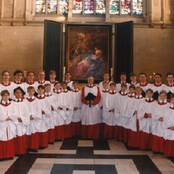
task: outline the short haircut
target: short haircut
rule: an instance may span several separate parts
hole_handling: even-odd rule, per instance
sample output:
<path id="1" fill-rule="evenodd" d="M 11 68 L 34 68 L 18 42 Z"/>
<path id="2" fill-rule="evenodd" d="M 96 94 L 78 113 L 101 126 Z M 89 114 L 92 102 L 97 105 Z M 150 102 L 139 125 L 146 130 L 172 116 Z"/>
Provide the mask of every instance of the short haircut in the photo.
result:
<path id="1" fill-rule="evenodd" d="M 29 86 L 27 89 L 27 91 L 32 90 L 36 91 L 34 90 L 36 89 L 32 86 Z"/>
<path id="2" fill-rule="evenodd" d="M 164 94 L 167 96 L 167 92 L 165 90 L 161 90 L 163 91 L 160 91 L 159 95 Z"/>
<path id="3" fill-rule="evenodd" d="M 14 71 L 13 75 L 15 76 L 20 73 L 22 74 L 22 77 L 24 75 L 22 70 L 17 70 L 15 71 Z"/>
<path id="4" fill-rule="evenodd" d="M 127 76 L 126 75 L 126 73 L 125 72 L 121 72 L 120 76 L 123 75 Z"/>
<path id="5" fill-rule="evenodd" d="M 124 82 L 123 84 L 122 82 L 121 87 L 126 87 L 127 89 L 127 86 Z"/>
<path id="6" fill-rule="evenodd" d="M 104 72 L 103 75 L 104 77 L 105 74 L 109 74 L 109 72 Z"/>
<path id="7" fill-rule="evenodd" d="M 57 81 L 57 82 L 54 83 L 54 87 L 55 86 L 58 84 L 59 84 L 61 83 Z"/>
<path id="8" fill-rule="evenodd" d="M 108 82 L 104 81 L 103 80 L 102 84 L 108 84 Z"/>
<path id="9" fill-rule="evenodd" d="M 170 99 L 174 98 L 174 94 L 171 94 L 170 97 Z"/>
<path id="10" fill-rule="evenodd" d="M 45 71 L 43 70 L 39 70 L 38 75 L 42 72 L 45 73 Z"/>
<path id="11" fill-rule="evenodd" d="M 171 75 L 174 77 L 174 73 L 170 72 L 169 71 L 166 75 L 167 78 L 170 74 Z"/>
<path id="12" fill-rule="evenodd" d="M 55 74 L 56 76 L 56 71 L 54 70 L 50 70 L 49 75 Z"/>
<path id="13" fill-rule="evenodd" d="M 10 74 L 11 73 L 7 70 L 4 70 L 2 73 L 2 77 L 6 72 Z"/>
<path id="14" fill-rule="evenodd" d="M 111 85 L 109 86 L 115 86 L 117 85 L 113 82 L 109 84 Z"/>
<path id="15" fill-rule="evenodd" d="M 137 85 L 136 90 L 139 89 L 142 91 L 143 91 L 141 87 L 139 85 L 138 87 Z"/>
<path id="16" fill-rule="evenodd" d="M 64 81 L 61 83 L 62 85 L 65 84 L 67 85 L 67 82 Z"/>
<path id="17" fill-rule="evenodd" d="M 130 77 L 138 76 L 136 74 L 132 72 L 131 74 L 130 72 Z"/>
<path id="18" fill-rule="evenodd" d="M 43 85 L 39 85 L 37 89 L 44 89 L 44 86 Z"/>
<path id="19" fill-rule="evenodd" d="M 153 90 L 149 88 L 149 89 L 146 90 L 146 94 L 148 92 L 153 93 Z"/>
<path id="20" fill-rule="evenodd" d="M 154 76 L 158 76 L 162 77 L 162 74 L 158 73 L 155 73 Z"/>
<path id="21" fill-rule="evenodd" d="M 69 73 L 71 75 L 70 71 L 66 71 L 65 74 L 65 75 Z"/>
<path id="22" fill-rule="evenodd" d="M 51 84 L 50 83 L 46 83 L 45 85 L 44 83 L 44 89 L 49 86 L 51 87 Z"/>
<path id="23" fill-rule="evenodd" d="M 28 71 L 27 73 L 27 77 L 30 73 L 33 73 L 35 75 L 34 71 Z"/>
<path id="24" fill-rule="evenodd" d="M 9 97 L 10 94 L 8 90 L 5 90 L 1 91 L 1 97 L 5 95 L 6 93 Z"/>
<path id="25" fill-rule="evenodd" d="M 93 78 L 95 77 L 91 75 L 89 75 L 88 78 L 92 77 Z"/>
<path id="26" fill-rule="evenodd" d="M 75 84 L 79 84 L 79 82 L 77 81 L 73 81 L 73 86 Z"/>
<path id="27" fill-rule="evenodd" d="M 135 89 L 135 85 L 131 85 L 130 84 L 129 89 L 133 88 L 131 89 Z"/>
<path id="28" fill-rule="evenodd" d="M 147 74 L 143 72 L 139 73 L 139 77 L 141 75 L 143 75 L 147 77 Z"/>

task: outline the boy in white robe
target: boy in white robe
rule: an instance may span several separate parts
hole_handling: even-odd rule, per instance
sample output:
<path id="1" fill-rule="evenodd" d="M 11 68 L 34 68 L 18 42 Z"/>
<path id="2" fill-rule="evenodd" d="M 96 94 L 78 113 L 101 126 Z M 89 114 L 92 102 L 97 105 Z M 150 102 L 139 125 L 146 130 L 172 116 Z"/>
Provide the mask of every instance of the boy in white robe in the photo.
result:
<path id="1" fill-rule="evenodd" d="M 17 122 L 17 114 L 15 109 L 14 104 L 9 101 L 10 97 L 10 93 L 6 90 L 3 90 L 1 93 L 2 101 L 1 99 L 0 106 L 0 160 L 5 159 L 13 158 L 15 154 L 14 149 L 14 139 L 16 136 L 16 127 L 15 122 Z"/>
<path id="2" fill-rule="evenodd" d="M 32 86 L 29 86 L 27 89 L 27 91 L 26 100 L 29 111 L 30 119 L 30 125 L 27 126 L 27 135 L 28 143 L 27 141 L 28 146 L 28 150 L 33 152 L 37 152 L 37 151 L 39 147 L 39 133 L 38 133 L 40 129 L 41 125 L 41 120 L 42 118 L 41 111 L 40 111 L 38 99 L 34 96 L 35 90 L 36 89 Z"/>
<path id="3" fill-rule="evenodd" d="M 79 90 L 79 86 L 78 81 L 74 81 L 73 83 L 73 87 L 74 89 L 72 91 L 72 98 L 73 108 L 72 123 L 72 135 L 75 136 L 80 136 L 81 134 L 81 104 L 82 106 L 81 99 L 81 91 Z"/>
<path id="4" fill-rule="evenodd" d="M 154 115 L 154 111 L 156 107 L 157 103 L 156 102 L 153 98 L 153 91 L 152 89 L 148 89 L 146 92 L 146 97 L 142 103 L 141 103 L 138 116 L 139 116 L 140 134 L 140 149 L 151 149 L 152 147 L 152 119 Z"/>
<path id="5" fill-rule="evenodd" d="M 71 91 L 72 89 L 73 91 L 73 81 L 71 79 L 71 74 L 68 70 L 65 74 L 65 81 L 67 84 L 67 89 Z"/>
<path id="6" fill-rule="evenodd" d="M 139 86 L 139 83 L 137 81 L 137 75 L 134 73 L 130 73 L 130 79 L 131 81 L 130 85 L 134 85 L 135 87 Z"/>
<path id="7" fill-rule="evenodd" d="M 113 82 L 109 80 L 110 76 L 109 73 L 105 72 L 103 75 L 103 81 L 99 83 L 99 86 L 100 92 L 104 89 L 103 82 L 106 82 L 110 88 L 110 83 L 111 83 Z"/>
<path id="8" fill-rule="evenodd" d="M 164 139 L 166 140 L 164 154 L 166 156 L 174 156 L 174 94 L 171 94 L 170 101 L 170 105 L 166 110 L 164 120 Z"/>
<path id="9" fill-rule="evenodd" d="M 24 91 L 27 92 L 27 88 L 30 86 L 34 87 L 35 91 L 37 90 L 36 83 L 34 80 L 35 76 L 35 73 L 32 71 L 28 71 L 27 74 L 27 80 L 24 84 Z"/>
<path id="10" fill-rule="evenodd" d="M 166 110 L 170 105 L 167 101 L 167 92 L 163 90 L 159 93 L 159 97 L 157 107 L 156 105 L 155 110 L 154 117 L 152 119 L 152 149 L 153 151 L 159 153 L 157 152 L 164 153 L 165 144 L 165 140 L 163 136 L 164 136 L 164 122 L 163 122 L 165 115 Z"/>
<path id="11" fill-rule="evenodd" d="M 23 155 L 27 153 L 27 138 L 26 134 L 27 130 L 27 127 L 30 123 L 30 116 L 27 103 L 25 99 L 23 99 L 23 97 L 25 94 L 25 93 L 21 87 L 18 87 L 14 89 L 14 97 L 15 95 L 14 101 L 16 109 L 18 122 L 16 125 L 17 129 L 16 133 L 17 137 L 15 139 L 15 154 L 18 155 Z"/>
<path id="12" fill-rule="evenodd" d="M 127 89 L 128 91 L 129 83 L 126 82 L 127 76 L 125 72 L 122 72 L 120 76 L 120 83 L 118 83 L 116 84 L 116 88 L 117 92 L 120 92 L 121 90 L 121 84 L 126 84 L 127 85 Z"/>
<path id="13" fill-rule="evenodd" d="M 115 106 L 117 105 L 118 101 L 118 93 L 116 91 L 116 85 L 115 83 L 111 83 L 110 85 L 110 89 L 105 98 L 103 101 L 103 120 L 105 124 L 104 125 L 104 133 L 103 137 L 106 138 L 111 138 L 109 139 L 115 138 L 115 128 L 116 124 L 115 111 Z"/>
<path id="14" fill-rule="evenodd" d="M 47 83 L 51 83 L 50 82 L 45 80 L 45 71 L 41 70 L 38 72 L 38 81 L 36 83 L 36 87 L 37 89 L 39 85 L 43 85 Z"/>
<path id="15" fill-rule="evenodd" d="M 13 99 L 13 83 L 10 82 L 10 72 L 6 70 L 5 69 L 2 73 L 2 83 L 0 83 L 0 91 L 7 90 L 9 91 L 10 95 L 10 100 Z"/>
<path id="16" fill-rule="evenodd" d="M 81 108 L 82 116 L 82 138 L 84 139 L 88 138 L 93 139 L 98 139 L 99 137 L 99 124 L 100 120 L 99 107 L 99 103 L 101 99 L 101 95 L 100 92 L 99 87 L 98 87 L 92 83 L 94 83 L 94 78 L 93 76 L 89 76 L 87 80 L 88 80 L 88 85 L 84 86 L 82 90 L 82 97 L 81 95 L 82 103 L 82 110 Z"/>
<path id="17" fill-rule="evenodd" d="M 56 97 L 52 94 L 51 93 L 51 84 L 48 83 L 44 85 L 45 93 L 44 93 L 49 104 L 51 109 L 50 122 L 50 126 L 48 132 L 48 136 L 49 136 L 48 140 L 49 144 L 53 144 L 55 140 L 55 128 L 56 124 L 55 124 L 57 113 L 56 111 L 58 106 L 57 103 Z"/>
<path id="18" fill-rule="evenodd" d="M 54 86 L 54 85 L 57 81 L 56 80 L 56 71 L 54 70 L 50 70 L 49 75 L 49 79 L 50 77 L 49 81 L 51 85 L 51 92 L 53 92 Z"/>
<path id="19" fill-rule="evenodd" d="M 51 108 L 49 103 L 48 102 L 48 101 L 45 96 L 44 91 L 44 87 L 43 85 L 39 85 L 38 88 L 37 93 L 38 91 L 38 93 L 37 97 L 40 109 L 41 115 L 42 113 L 42 118 L 40 122 L 41 122 L 40 125 L 41 125 L 39 131 L 39 147 L 40 149 L 44 149 L 44 148 L 48 147 L 48 131 L 50 127 L 50 122 Z"/>

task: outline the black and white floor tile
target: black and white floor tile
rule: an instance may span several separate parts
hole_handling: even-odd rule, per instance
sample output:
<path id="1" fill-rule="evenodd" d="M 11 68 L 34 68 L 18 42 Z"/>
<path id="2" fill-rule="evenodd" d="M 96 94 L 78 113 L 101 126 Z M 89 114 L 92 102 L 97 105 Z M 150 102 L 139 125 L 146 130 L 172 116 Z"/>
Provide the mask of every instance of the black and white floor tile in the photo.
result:
<path id="1" fill-rule="evenodd" d="M 48 173 L 55 174 L 161 174 L 174 174 L 174 162 L 173 158 L 169 159 L 163 156 L 164 155 L 155 154 L 151 151 L 143 151 L 136 149 L 127 148 L 124 143 L 113 140 L 100 139 L 98 140 L 82 140 L 75 138 L 71 139 L 67 139 L 62 142 L 57 142 L 53 145 L 49 145 L 48 149 L 41 150 L 37 153 L 30 153 L 23 157 L 16 157 L 12 160 L 0 162 L 0 174 L 6 173 L 7 174 L 50 174 Z"/>

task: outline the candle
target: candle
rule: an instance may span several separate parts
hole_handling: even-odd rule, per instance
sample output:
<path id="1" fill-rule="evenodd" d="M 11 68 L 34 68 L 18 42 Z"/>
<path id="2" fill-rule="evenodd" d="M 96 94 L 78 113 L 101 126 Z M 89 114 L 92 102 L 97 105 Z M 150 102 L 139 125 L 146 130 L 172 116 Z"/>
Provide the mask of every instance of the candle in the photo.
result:
<path id="1" fill-rule="evenodd" d="M 65 76 L 66 68 L 64 65 L 63 70 L 63 82 L 65 80 Z"/>
<path id="2" fill-rule="evenodd" d="M 155 75 L 155 72 L 152 74 Z"/>
<path id="3" fill-rule="evenodd" d="M 152 76 L 150 76 L 150 79 L 152 79 Z"/>
<path id="4" fill-rule="evenodd" d="M 27 74 L 25 70 L 24 69 L 24 77 L 25 79 Z"/>

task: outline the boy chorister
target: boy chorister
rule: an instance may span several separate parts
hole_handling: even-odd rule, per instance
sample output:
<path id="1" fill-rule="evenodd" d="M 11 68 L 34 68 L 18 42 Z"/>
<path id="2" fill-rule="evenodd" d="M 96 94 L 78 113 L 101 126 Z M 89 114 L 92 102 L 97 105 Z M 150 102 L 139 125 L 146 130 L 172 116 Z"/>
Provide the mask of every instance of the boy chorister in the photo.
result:
<path id="1" fill-rule="evenodd" d="M 139 86 L 139 83 L 137 81 L 137 75 L 134 73 L 130 73 L 130 77 L 131 83 L 130 84 L 135 86 L 135 87 Z"/>
<path id="2" fill-rule="evenodd" d="M 72 123 L 72 135 L 75 136 L 80 136 L 81 134 L 81 104 L 82 106 L 81 99 L 81 91 L 79 90 L 79 86 L 78 81 L 74 81 L 73 83 L 73 87 L 74 89 L 72 91 L 72 98 L 73 108 Z"/>
<path id="3" fill-rule="evenodd" d="M 110 89 L 105 98 L 103 101 L 103 120 L 105 124 L 104 125 L 104 133 L 103 137 L 106 138 L 115 138 L 115 128 L 116 124 L 115 111 L 116 108 L 115 107 L 118 103 L 118 93 L 116 91 L 116 85 L 115 83 L 111 83 L 110 85 Z"/>
<path id="4" fill-rule="evenodd" d="M 16 125 L 13 123 L 17 122 L 17 115 L 14 105 L 14 103 L 9 102 L 10 94 L 7 90 L 3 90 L 1 93 L 2 101 L 1 99 L 0 106 L 0 160 L 4 159 L 13 158 L 15 154 L 14 149 L 14 139 L 16 136 Z"/>
<path id="5" fill-rule="evenodd" d="M 99 137 L 99 125 L 100 120 L 99 107 L 99 103 L 101 99 L 101 96 L 99 88 L 95 85 L 94 84 L 94 78 L 93 76 L 89 76 L 87 80 L 88 80 L 88 84 L 82 89 L 82 97 L 81 95 L 82 103 L 82 107 L 81 111 L 82 115 L 82 138 L 86 139 L 87 138 L 94 139 L 98 139 Z"/>
<path id="6" fill-rule="evenodd" d="M 50 70 L 49 75 L 49 79 L 50 77 L 49 81 L 51 85 L 51 92 L 53 92 L 54 86 L 54 85 L 56 82 L 56 71 L 54 70 Z"/>
<path id="7" fill-rule="evenodd" d="M 61 101 L 57 103 L 59 104 L 58 106 L 59 114 L 63 117 L 64 123 L 64 135 L 65 137 L 63 138 L 70 138 L 72 135 L 71 128 L 71 124 L 73 112 L 73 108 L 72 95 L 71 91 L 67 90 L 67 84 L 66 82 L 62 82 L 62 92 L 59 98 L 60 100 Z"/>
<path id="8" fill-rule="evenodd" d="M 45 80 L 45 71 L 41 70 L 38 72 L 38 81 L 36 83 L 36 87 L 37 89 L 39 85 L 43 85 L 47 83 L 51 83 L 50 82 Z"/>
<path id="9" fill-rule="evenodd" d="M 40 122 L 42 123 L 40 123 L 41 125 L 39 131 L 39 147 L 42 149 L 46 148 L 48 145 L 48 130 L 50 127 L 50 122 L 51 108 L 49 103 L 44 94 L 44 87 L 43 85 L 39 85 L 38 88 L 37 93 L 38 91 L 38 93 L 37 97 L 40 109 L 41 115 L 42 113 L 42 118 Z"/>
<path id="10" fill-rule="evenodd" d="M 13 84 L 13 89 L 18 88 L 16 87 L 21 87 L 23 91 L 24 89 L 24 83 L 22 81 L 23 75 L 24 77 L 23 71 L 19 70 L 17 70 L 13 73 L 14 77 L 14 82 L 12 82 Z"/>
<path id="11" fill-rule="evenodd" d="M 14 97 L 15 95 L 14 101 L 16 109 L 17 116 L 18 122 L 16 125 L 17 129 L 16 133 L 17 137 L 15 139 L 15 154 L 17 155 L 21 155 L 26 154 L 27 146 L 27 136 L 26 138 L 27 127 L 30 123 L 30 117 L 29 113 L 28 106 L 25 99 L 23 99 L 23 97 L 25 94 L 25 93 L 21 87 L 18 87 L 14 89 Z"/>
<path id="12" fill-rule="evenodd" d="M 35 76 L 35 73 L 32 71 L 28 71 L 27 74 L 27 80 L 24 84 L 24 88 L 25 92 L 27 92 L 27 88 L 30 86 L 34 87 L 35 91 L 37 90 L 36 83 L 34 80 Z"/>
<path id="13" fill-rule="evenodd" d="M 56 141 L 59 140 L 63 140 L 65 138 L 64 129 L 64 117 L 62 116 L 63 112 L 62 114 L 62 108 L 60 107 L 61 103 L 62 88 L 60 83 L 58 82 L 57 81 L 54 85 L 53 94 L 56 98 L 57 102 L 57 108 L 56 113 L 57 111 L 57 116 L 55 122 L 56 127 L 55 128 L 55 137 Z"/>
<path id="14" fill-rule="evenodd" d="M 164 154 L 166 156 L 174 156 L 174 94 L 171 94 L 170 100 L 170 104 L 168 108 L 166 110 L 164 120 L 164 136 L 163 134 L 165 141 L 166 139 Z"/>
<path id="15" fill-rule="evenodd" d="M 10 99 L 14 98 L 13 97 L 13 83 L 10 82 L 10 72 L 6 70 L 5 69 L 2 73 L 2 83 L 0 85 L 0 91 L 7 90 L 9 91 L 10 95 Z"/>
<path id="16" fill-rule="evenodd" d="M 104 88 L 103 86 L 103 82 L 106 82 L 108 85 L 109 87 L 110 83 L 111 83 L 113 82 L 109 80 L 109 76 L 110 78 L 109 73 L 105 72 L 103 75 L 103 81 L 99 83 L 99 88 L 101 92 Z"/>
<path id="17" fill-rule="evenodd" d="M 41 125 L 41 121 L 42 117 L 38 100 L 34 95 L 35 91 L 35 88 L 33 86 L 29 86 L 27 89 L 27 91 L 26 100 L 29 111 L 30 121 L 30 125 L 27 126 L 27 138 L 28 150 L 30 151 L 37 152 L 37 150 L 39 147 L 39 133 L 38 133 L 40 129 Z"/>
<path id="18" fill-rule="evenodd" d="M 170 100 L 170 96 L 173 92 L 174 94 L 174 74 L 170 72 L 169 71 L 166 75 L 167 84 L 165 86 L 164 84 L 164 89 L 167 93 L 167 97 L 169 101 Z"/>
<path id="19" fill-rule="evenodd" d="M 120 79 L 120 83 L 118 83 L 116 84 L 116 88 L 117 92 L 120 92 L 121 88 L 121 84 L 126 84 L 128 88 L 129 86 L 129 85 L 126 81 L 127 77 L 125 72 L 121 72 Z"/>
<path id="20" fill-rule="evenodd" d="M 67 84 L 67 89 L 71 91 L 72 89 L 73 91 L 73 81 L 71 81 L 71 74 L 68 70 L 65 74 L 65 81 Z"/>
<path id="21" fill-rule="evenodd" d="M 116 125 L 117 123 L 115 138 L 119 140 L 123 140 L 124 138 L 124 129 L 122 123 L 122 116 L 126 115 L 125 114 L 125 110 L 123 108 L 124 103 L 126 98 L 127 98 L 127 85 L 124 83 L 121 84 L 121 89 L 118 96 L 119 100 L 118 104 L 117 104 L 119 112 L 119 115 L 117 115 L 118 117 L 116 119 Z"/>
<path id="22" fill-rule="evenodd" d="M 139 109 L 141 104 L 144 99 L 142 95 L 142 88 L 140 87 L 136 87 L 135 93 L 136 93 L 134 102 L 131 103 L 129 107 L 133 108 L 134 110 L 134 111 L 133 115 L 130 115 L 130 136 L 128 142 L 128 146 L 137 147 L 139 147 L 140 134 L 139 129 Z"/>
<path id="23" fill-rule="evenodd" d="M 152 119 L 154 115 L 154 108 L 155 108 L 157 104 L 155 100 L 153 98 L 153 91 L 152 89 L 148 89 L 146 92 L 146 97 L 142 102 L 140 106 L 139 112 L 138 116 L 139 114 L 140 136 L 140 149 L 151 149 L 152 145 Z"/>
<path id="24" fill-rule="evenodd" d="M 146 73 L 143 72 L 139 74 L 139 78 L 140 82 L 139 85 L 142 89 L 143 90 L 142 93 L 143 97 L 145 97 L 146 90 L 150 88 L 151 88 L 151 83 L 150 85 L 147 81 L 147 77 Z"/>
<path id="25" fill-rule="evenodd" d="M 159 73 L 155 73 L 154 76 L 154 84 L 151 85 L 151 89 L 153 90 L 154 94 L 153 98 L 156 100 L 158 100 L 158 98 L 160 91 L 162 91 L 164 88 L 164 86 L 161 81 L 162 79 L 162 75 Z"/>
<path id="26" fill-rule="evenodd" d="M 47 83 L 44 85 L 45 93 L 44 93 L 49 104 L 51 108 L 50 122 L 50 126 L 48 132 L 49 138 L 48 140 L 49 144 L 53 144 L 55 140 L 55 128 L 56 124 L 55 123 L 57 114 L 56 110 L 58 106 L 57 103 L 56 97 L 52 94 L 51 93 L 51 84 Z"/>
<path id="27" fill-rule="evenodd" d="M 163 90 L 159 93 L 159 95 L 158 104 L 156 105 L 155 110 L 154 117 L 152 119 L 152 150 L 156 152 L 164 153 L 165 143 L 165 141 L 163 135 L 164 122 L 163 122 L 165 115 L 166 110 L 170 105 L 167 101 L 167 92 Z"/>

